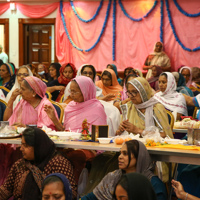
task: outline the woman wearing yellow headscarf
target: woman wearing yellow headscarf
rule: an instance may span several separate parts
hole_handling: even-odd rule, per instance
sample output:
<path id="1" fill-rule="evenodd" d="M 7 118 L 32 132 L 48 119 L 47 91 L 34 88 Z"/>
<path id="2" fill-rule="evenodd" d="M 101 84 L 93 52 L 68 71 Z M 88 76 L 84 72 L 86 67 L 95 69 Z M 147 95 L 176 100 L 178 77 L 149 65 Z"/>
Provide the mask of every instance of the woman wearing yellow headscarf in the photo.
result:
<path id="1" fill-rule="evenodd" d="M 168 121 L 168 117 L 165 109 L 163 105 L 153 98 L 152 89 L 146 79 L 139 77 L 138 77 L 128 82 L 127 89 L 127 94 L 131 100 L 131 101 L 127 103 L 128 109 L 128 111 L 127 116 L 128 120 L 122 121 L 116 133 L 116 134 L 120 135 L 125 130 L 132 133 L 139 134 L 137 133 L 142 134 L 143 130 L 148 127 L 153 126 L 154 126 L 158 127 L 161 136 L 164 137 L 168 135 L 169 137 L 173 138 L 172 130 L 171 129 Z"/>

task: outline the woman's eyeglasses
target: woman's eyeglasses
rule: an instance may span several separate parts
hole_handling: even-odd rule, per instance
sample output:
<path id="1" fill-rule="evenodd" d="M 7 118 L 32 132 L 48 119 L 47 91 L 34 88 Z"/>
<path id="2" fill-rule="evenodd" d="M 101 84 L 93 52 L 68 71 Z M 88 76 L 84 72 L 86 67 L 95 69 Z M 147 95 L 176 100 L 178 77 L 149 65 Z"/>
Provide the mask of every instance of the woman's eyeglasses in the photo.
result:
<path id="1" fill-rule="evenodd" d="M 22 77 L 20 76 L 26 77 L 30 75 L 26 73 L 17 73 L 19 74 L 15 74 L 20 77 Z"/>
<path id="2" fill-rule="evenodd" d="M 69 88 L 68 92 L 73 95 L 75 95 L 81 92 L 78 91 L 76 93 L 75 91 L 71 91 Z"/>
<path id="3" fill-rule="evenodd" d="M 82 71 L 82 75 L 86 75 L 93 76 L 93 72 L 88 72 L 84 71 L 83 73 Z"/>
<path id="4" fill-rule="evenodd" d="M 126 96 L 129 96 L 136 97 L 138 93 L 138 91 L 133 91 L 131 92 L 129 91 L 124 92 L 128 95 Z"/>

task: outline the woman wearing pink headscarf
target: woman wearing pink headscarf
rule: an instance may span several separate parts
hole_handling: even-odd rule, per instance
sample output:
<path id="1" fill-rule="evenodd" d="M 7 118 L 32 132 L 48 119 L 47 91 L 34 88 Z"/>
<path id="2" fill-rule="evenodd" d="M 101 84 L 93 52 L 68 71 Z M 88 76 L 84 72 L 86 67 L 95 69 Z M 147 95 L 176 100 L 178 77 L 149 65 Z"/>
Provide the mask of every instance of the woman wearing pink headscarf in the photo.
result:
<path id="1" fill-rule="evenodd" d="M 21 84 L 21 89 L 18 90 L 14 92 L 13 93 L 9 101 L 8 102 L 7 107 L 4 114 L 4 121 L 8 120 L 10 125 L 23 126 L 28 125 L 26 124 L 38 125 L 36 126 L 41 127 L 44 125 L 50 128 L 55 129 L 55 128 L 54 124 L 45 111 L 45 106 L 50 105 L 52 105 L 50 101 L 46 98 L 45 94 L 47 85 L 46 87 L 45 83 L 38 78 L 33 76 L 25 77 Z M 13 103 L 18 95 L 20 95 L 21 93 L 22 98 L 15 108 L 13 111 Z M 56 118 L 58 118 L 57 114 L 54 108 L 53 107 L 54 114 Z"/>
<path id="2" fill-rule="evenodd" d="M 65 109 L 64 128 L 54 116 L 52 112 L 52 107 L 48 106 L 46 110 L 50 118 L 51 118 L 55 125 L 57 130 L 71 130 L 75 132 L 79 131 L 80 133 L 82 129 L 82 123 L 86 118 L 88 123 L 90 123 L 90 127 L 89 131 L 91 132 L 91 125 L 105 125 L 107 124 L 106 119 L 106 114 L 103 106 L 100 102 L 100 101 L 96 99 L 96 88 L 91 78 L 83 76 L 79 76 L 77 77 L 71 81 L 71 83 L 69 91 L 70 95 L 73 100 L 69 103 Z"/>

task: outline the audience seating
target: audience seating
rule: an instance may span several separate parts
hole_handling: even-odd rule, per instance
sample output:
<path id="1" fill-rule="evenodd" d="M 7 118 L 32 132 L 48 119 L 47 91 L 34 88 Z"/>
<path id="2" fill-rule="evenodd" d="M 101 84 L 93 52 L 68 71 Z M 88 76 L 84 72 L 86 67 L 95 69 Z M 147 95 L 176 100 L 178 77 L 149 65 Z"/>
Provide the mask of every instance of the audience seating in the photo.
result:
<path id="1" fill-rule="evenodd" d="M 53 105 L 57 112 L 59 119 L 60 123 L 62 123 L 64 112 L 64 110 L 62 106 L 58 103 L 54 101 L 50 100 L 50 101 Z"/>
<path id="2" fill-rule="evenodd" d="M 10 90 L 3 86 L 0 86 L 0 88 L 3 92 L 6 98 L 7 94 L 11 91 Z"/>
<path id="3" fill-rule="evenodd" d="M 4 101 L 0 99 L 0 121 L 3 121 L 3 117 L 5 109 L 6 109 L 7 103 Z"/>
<path id="4" fill-rule="evenodd" d="M 48 99 L 51 100 L 52 96 L 50 92 L 46 91 L 46 93 L 45 94 Z"/>

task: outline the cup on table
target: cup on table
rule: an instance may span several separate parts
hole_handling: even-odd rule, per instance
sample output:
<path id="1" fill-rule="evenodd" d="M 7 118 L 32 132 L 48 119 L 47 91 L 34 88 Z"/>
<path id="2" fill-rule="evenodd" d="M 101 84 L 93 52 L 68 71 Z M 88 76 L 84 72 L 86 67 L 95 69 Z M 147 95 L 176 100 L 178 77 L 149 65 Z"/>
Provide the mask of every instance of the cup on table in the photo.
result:
<path id="1" fill-rule="evenodd" d="M 9 121 L 0 121 L 1 128 L 4 128 L 5 126 L 9 126 Z"/>

